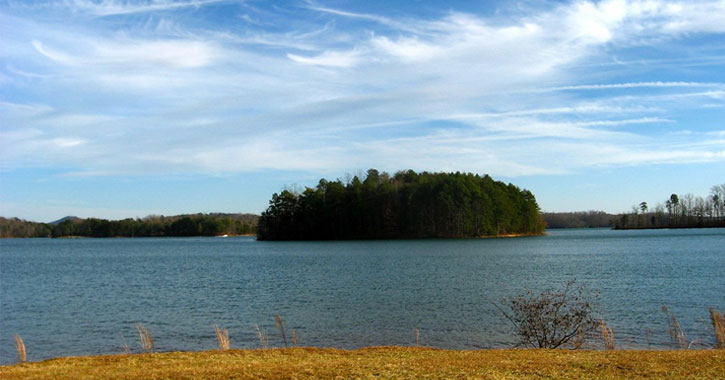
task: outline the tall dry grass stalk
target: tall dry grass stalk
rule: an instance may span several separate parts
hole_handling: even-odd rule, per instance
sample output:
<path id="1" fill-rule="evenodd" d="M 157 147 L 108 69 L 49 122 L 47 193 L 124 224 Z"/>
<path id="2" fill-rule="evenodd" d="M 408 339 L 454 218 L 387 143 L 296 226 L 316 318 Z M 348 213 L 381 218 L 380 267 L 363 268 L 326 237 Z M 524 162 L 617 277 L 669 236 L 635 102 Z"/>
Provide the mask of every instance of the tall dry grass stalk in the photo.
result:
<path id="1" fill-rule="evenodd" d="M 255 328 L 258 336 L 259 341 L 263 348 L 268 348 L 269 344 L 267 336 L 266 328 L 265 330 L 261 330 L 257 324 L 255 324 Z"/>
<path id="2" fill-rule="evenodd" d="M 230 346 L 228 331 L 228 329 L 221 330 L 217 325 L 214 325 L 214 328 L 217 339 L 221 350 L 229 350 Z"/>
<path id="3" fill-rule="evenodd" d="M 677 319 L 673 313 L 669 311 L 667 307 L 664 304 L 661 309 L 666 314 L 669 329 L 668 331 L 672 342 L 678 344 L 680 348 L 688 348 L 688 342 L 684 333 Z"/>
<path id="4" fill-rule="evenodd" d="M 573 341 L 572 345 L 575 350 L 581 349 L 583 345 L 584 341 L 584 334 L 581 328 L 580 328 L 578 329 L 577 330 L 576 337 Z"/>
<path id="5" fill-rule="evenodd" d="M 725 314 L 718 312 L 712 307 L 709 309 L 711 321 L 713 326 L 716 340 L 716 347 L 721 349 L 725 349 Z"/>
<path id="6" fill-rule="evenodd" d="M 284 345 L 286 347 L 288 346 L 287 341 L 286 335 L 284 327 L 284 323 L 282 318 L 281 315 L 277 314 L 276 316 L 275 314 L 275 321 L 276 327 L 280 330 Z"/>
<path id="7" fill-rule="evenodd" d="M 615 343 L 614 334 L 612 328 L 607 326 L 603 320 L 600 320 L 600 325 L 605 346 L 605 349 L 610 350 L 615 350 Z"/>
<path id="8" fill-rule="evenodd" d="M 295 346 L 299 346 L 299 337 L 295 329 L 294 331 L 293 329 L 292 334 L 292 341 Z"/>
<path id="9" fill-rule="evenodd" d="M 153 351 L 154 344 L 154 340 L 152 335 L 150 331 L 141 323 L 137 323 L 137 329 L 139 336 L 141 346 L 143 350 Z"/>
<path id="10" fill-rule="evenodd" d="M 18 360 L 23 363 L 27 361 L 26 353 L 26 349 L 23 341 L 19 334 L 15 334 L 14 337 L 14 341 L 15 347 L 17 352 Z"/>
<path id="11" fill-rule="evenodd" d="M 130 349 L 127 343 L 123 334 L 124 333 L 119 333 L 121 337 L 122 341 L 122 350 L 123 354 L 130 354 Z"/>
<path id="12" fill-rule="evenodd" d="M 421 332 L 419 327 L 417 327 L 415 328 L 416 346 L 420 346 L 421 336 Z"/>

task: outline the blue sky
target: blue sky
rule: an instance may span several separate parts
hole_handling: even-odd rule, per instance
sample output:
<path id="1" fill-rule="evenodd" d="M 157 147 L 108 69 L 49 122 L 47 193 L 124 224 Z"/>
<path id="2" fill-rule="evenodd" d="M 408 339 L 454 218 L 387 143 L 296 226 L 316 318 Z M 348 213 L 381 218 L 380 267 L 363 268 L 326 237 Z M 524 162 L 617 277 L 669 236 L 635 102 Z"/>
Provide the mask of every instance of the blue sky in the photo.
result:
<path id="1" fill-rule="evenodd" d="M 654 205 L 673 193 L 707 195 L 711 186 L 725 182 L 725 1 L 431 1 L 77 0 L 24 1 L 0 0 L 0 215 L 47 222 L 66 215 L 112 218 L 199 212 L 262 212 L 272 194 L 283 188 L 316 184 L 319 178 L 342 178 L 374 168 L 391 172 L 404 169 L 485 173 L 533 191 L 543 211 L 600 210 L 619 213 L 644 200 Z"/>

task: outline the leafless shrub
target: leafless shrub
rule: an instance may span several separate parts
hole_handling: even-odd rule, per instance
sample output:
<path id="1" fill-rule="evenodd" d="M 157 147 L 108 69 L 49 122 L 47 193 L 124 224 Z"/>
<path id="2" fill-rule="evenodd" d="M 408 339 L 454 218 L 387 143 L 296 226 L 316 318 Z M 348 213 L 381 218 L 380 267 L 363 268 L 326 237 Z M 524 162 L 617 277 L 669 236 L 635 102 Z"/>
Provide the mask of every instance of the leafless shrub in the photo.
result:
<path id="1" fill-rule="evenodd" d="M 23 341 L 19 334 L 15 334 L 14 337 L 14 342 L 17 354 L 18 360 L 23 363 L 27 361 L 26 353 L 26 349 Z"/>
<path id="2" fill-rule="evenodd" d="M 538 294 L 527 289 L 525 293 L 511 298 L 504 299 L 503 304 L 509 311 L 492 302 L 497 309 L 512 323 L 519 338 L 518 346 L 530 346 L 540 348 L 557 348 L 565 344 L 580 334 L 582 341 L 599 326 L 598 320 L 594 318 L 594 302 L 597 297 L 582 286 L 575 286 L 575 279 L 565 283 L 564 289 L 547 289 Z"/>
<path id="3" fill-rule="evenodd" d="M 217 325 L 214 325 L 215 334 L 216 336 L 221 350 L 229 350 L 230 346 L 229 340 L 228 329 L 221 330 Z"/>

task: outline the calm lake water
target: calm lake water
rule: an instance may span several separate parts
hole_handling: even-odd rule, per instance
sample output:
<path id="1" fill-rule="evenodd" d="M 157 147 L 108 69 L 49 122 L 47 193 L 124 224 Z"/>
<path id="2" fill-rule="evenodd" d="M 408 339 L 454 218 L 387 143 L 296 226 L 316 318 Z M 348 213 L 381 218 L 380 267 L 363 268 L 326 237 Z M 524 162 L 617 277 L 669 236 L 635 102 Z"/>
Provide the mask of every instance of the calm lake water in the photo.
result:
<path id="1" fill-rule="evenodd" d="M 78 239 L 0 239 L 0 364 L 16 361 L 12 335 L 18 332 L 25 341 L 29 361 L 52 357 L 121 352 L 124 338 L 133 351 L 140 350 L 134 325 L 142 321 L 154 335 L 157 351 L 216 349 L 213 324 L 228 328 L 232 347 L 259 347 L 254 325 L 267 330 L 271 345 L 282 345 L 273 315 L 281 313 L 288 331 L 296 330 L 302 345 L 350 348 L 373 345 L 414 345 L 416 326 L 420 327 L 422 344 L 445 348 L 511 347 L 515 341 L 509 326 L 488 300 L 498 301 L 529 289 L 540 290 L 572 279 L 600 292 L 600 313 L 614 330 L 618 348 L 663 348 L 668 342 L 666 317 L 660 309 L 663 304 L 674 312 L 694 347 L 710 346 L 714 341 L 707 308 L 725 309 L 725 229 L 620 231 L 598 230 L 550 230 L 547 236 L 509 239 L 429 240 L 325 242 L 259 242 L 251 238 Z"/>

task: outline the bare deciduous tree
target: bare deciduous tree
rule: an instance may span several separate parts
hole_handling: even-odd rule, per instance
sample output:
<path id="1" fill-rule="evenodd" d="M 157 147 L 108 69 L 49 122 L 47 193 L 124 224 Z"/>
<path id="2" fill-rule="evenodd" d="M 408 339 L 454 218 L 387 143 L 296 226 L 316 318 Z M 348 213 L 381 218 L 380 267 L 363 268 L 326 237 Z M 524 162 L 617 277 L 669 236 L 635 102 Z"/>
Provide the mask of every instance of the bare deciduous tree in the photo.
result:
<path id="1" fill-rule="evenodd" d="M 519 338 L 519 345 L 541 348 L 559 348 L 577 336 L 585 337 L 595 331 L 599 325 L 599 319 L 594 316 L 595 303 L 598 296 L 581 285 L 577 286 L 574 279 L 564 285 L 563 289 L 546 289 L 537 294 L 527 289 L 525 293 L 503 300 L 503 307 L 494 303 L 495 307 L 512 323 Z"/>

